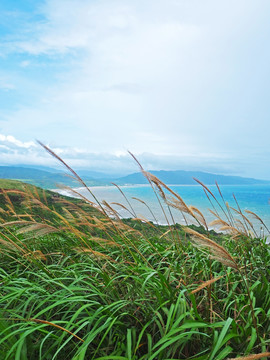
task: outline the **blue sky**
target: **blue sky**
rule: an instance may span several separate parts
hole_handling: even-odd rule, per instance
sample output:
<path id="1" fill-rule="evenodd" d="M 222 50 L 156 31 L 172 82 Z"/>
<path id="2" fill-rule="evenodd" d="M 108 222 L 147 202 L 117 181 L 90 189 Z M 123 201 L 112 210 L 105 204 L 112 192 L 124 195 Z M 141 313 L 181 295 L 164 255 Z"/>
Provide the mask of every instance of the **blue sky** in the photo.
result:
<path id="1" fill-rule="evenodd" d="M 128 154 L 128 149 L 138 156 L 146 169 L 172 169 L 201 170 L 219 173 L 270 179 L 269 156 L 269 138 L 270 50 L 269 43 L 270 27 L 269 18 L 270 2 L 266 0 L 228 0 L 224 1 L 206 0 L 63 0 L 30 1 L 0 1 L 0 142 L 1 164 L 42 164 L 54 166 L 56 162 L 36 144 L 35 139 L 39 139 L 50 146 L 72 166 L 108 172 L 128 173 L 138 170 Z"/>

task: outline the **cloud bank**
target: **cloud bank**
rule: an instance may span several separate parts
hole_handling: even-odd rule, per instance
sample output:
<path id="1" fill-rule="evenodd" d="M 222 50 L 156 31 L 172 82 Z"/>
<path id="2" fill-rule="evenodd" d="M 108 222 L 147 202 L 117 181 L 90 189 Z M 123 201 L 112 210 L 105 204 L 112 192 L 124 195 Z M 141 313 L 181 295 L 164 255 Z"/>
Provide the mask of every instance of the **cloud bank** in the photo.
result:
<path id="1" fill-rule="evenodd" d="M 248 165 L 247 161 L 244 158 L 240 164 L 235 165 L 235 160 L 225 155 L 220 157 L 215 154 L 209 154 L 205 153 L 199 155 L 187 154 L 184 156 L 171 156 L 159 154 L 145 153 L 136 153 L 135 156 L 146 170 L 189 170 L 210 172 L 220 174 L 233 174 L 237 175 L 244 172 Z M 108 174 L 120 176 L 139 171 L 139 167 L 127 151 L 119 151 L 114 153 L 98 152 L 95 153 L 85 149 L 76 147 L 57 147 L 47 143 L 46 145 L 65 161 L 65 162 L 76 170 L 84 169 L 102 172 Z M 21 165 L 25 166 L 30 165 L 43 165 L 55 168 L 61 170 L 65 170 L 61 163 L 48 153 L 37 143 L 32 141 L 24 142 L 10 135 L 6 135 L 0 134 L 0 144 L 1 160 L 0 165 Z M 252 161 L 256 161 L 255 157 Z"/>

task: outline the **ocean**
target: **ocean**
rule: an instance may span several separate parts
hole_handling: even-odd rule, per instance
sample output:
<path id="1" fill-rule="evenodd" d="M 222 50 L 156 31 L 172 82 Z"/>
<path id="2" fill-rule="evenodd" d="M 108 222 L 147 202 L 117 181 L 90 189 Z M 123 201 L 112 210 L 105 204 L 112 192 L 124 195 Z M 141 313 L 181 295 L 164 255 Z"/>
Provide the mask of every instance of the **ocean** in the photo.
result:
<path id="1" fill-rule="evenodd" d="M 244 211 L 247 210 L 252 211 L 262 218 L 267 227 L 270 229 L 270 185 L 221 185 L 220 188 L 224 199 L 232 208 L 239 209 L 234 199 L 233 194 L 234 194 L 242 212 L 251 220 L 255 227 L 256 231 L 262 235 L 269 235 L 266 229 L 262 229 L 259 221 Z M 137 217 L 142 217 L 148 220 L 156 222 L 160 224 L 168 224 L 156 196 L 150 185 L 133 185 L 131 186 L 120 186 L 131 205 Z M 209 209 L 214 210 L 212 206 L 200 185 L 171 185 L 170 188 L 179 194 L 188 206 L 192 205 L 199 209 L 204 215 L 208 223 L 214 220 L 214 216 L 210 213 Z M 114 202 L 122 204 L 129 209 L 129 205 L 119 190 L 114 186 L 97 186 L 90 189 L 100 201 L 105 200 L 110 204 Z M 173 221 L 166 205 L 161 199 L 161 201 L 167 217 L 170 223 L 176 222 L 182 224 L 185 222 L 182 214 L 178 211 L 173 209 L 172 213 L 174 219 Z M 115 210 L 117 210 L 121 217 L 131 217 L 130 213 L 118 205 L 112 205 Z M 217 188 L 214 184 L 208 187 L 222 205 L 225 207 Z M 93 201 L 90 194 L 83 188 L 75 189 L 88 198 Z M 220 216 L 225 220 L 225 218 L 216 202 L 211 198 L 214 205 Z M 152 214 L 149 210 L 146 205 L 135 199 L 134 197 L 144 201 L 151 208 Z M 58 192 L 69 196 L 68 191 L 58 190 Z M 232 210 L 233 213 L 237 214 Z"/>

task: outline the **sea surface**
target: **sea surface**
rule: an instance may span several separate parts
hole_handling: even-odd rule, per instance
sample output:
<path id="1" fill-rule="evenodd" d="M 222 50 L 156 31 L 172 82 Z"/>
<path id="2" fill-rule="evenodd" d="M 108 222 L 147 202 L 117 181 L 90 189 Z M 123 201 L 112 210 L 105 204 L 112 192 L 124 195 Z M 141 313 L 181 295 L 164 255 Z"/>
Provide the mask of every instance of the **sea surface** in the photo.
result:
<path id="1" fill-rule="evenodd" d="M 125 198 L 115 186 L 103 186 L 91 187 L 91 190 L 95 195 L 99 201 L 104 200 L 113 206 L 122 217 L 131 217 L 130 213 L 135 213 L 137 217 L 142 217 L 148 220 L 162 224 L 177 222 L 184 225 L 185 221 L 180 211 L 172 209 L 173 221 L 167 206 L 164 201 L 160 200 L 162 207 L 157 199 L 156 195 L 150 185 L 133 185 L 131 186 L 121 186 L 121 189 L 127 198 L 132 208 L 132 210 Z M 266 229 L 261 227 L 261 223 L 244 210 L 252 211 L 262 218 L 267 227 L 270 229 L 270 184 L 268 185 L 224 185 L 220 186 L 221 191 L 225 202 L 228 202 L 231 207 L 237 209 L 239 204 L 242 211 L 253 223 L 257 232 L 262 236 L 270 235 Z M 208 209 L 213 209 L 213 204 L 219 215 L 226 221 L 225 217 L 216 201 L 209 194 L 212 204 L 209 201 L 201 185 L 170 185 L 171 189 L 179 194 L 188 206 L 192 205 L 199 209 L 205 216 L 207 222 L 211 222 L 215 218 Z M 226 208 L 215 184 L 207 187 L 214 195 L 221 205 Z M 93 199 L 86 189 L 82 188 L 75 189 L 86 197 L 93 201 Z M 130 210 L 130 212 L 117 205 L 113 204 L 114 202 L 122 204 Z M 58 190 L 61 194 L 70 195 L 67 191 Z M 145 202 L 148 206 L 133 198 L 135 197 Z M 233 214 L 237 217 L 237 213 L 231 210 Z M 234 199 L 233 194 L 235 195 L 238 205 Z M 152 213 L 148 210 L 147 206 L 151 209 Z M 189 218 L 189 223 L 193 223 Z"/>

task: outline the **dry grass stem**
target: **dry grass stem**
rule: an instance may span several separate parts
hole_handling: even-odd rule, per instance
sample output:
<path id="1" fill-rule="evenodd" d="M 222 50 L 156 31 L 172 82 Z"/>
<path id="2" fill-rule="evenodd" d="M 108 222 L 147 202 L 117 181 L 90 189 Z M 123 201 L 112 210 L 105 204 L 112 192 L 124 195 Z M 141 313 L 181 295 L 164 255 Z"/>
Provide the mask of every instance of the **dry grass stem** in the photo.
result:
<path id="1" fill-rule="evenodd" d="M 199 291 L 208 286 L 209 286 L 214 283 L 226 275 L 222 275 L 224 276 L 220 276 L 216 278 L 214 278 L 210 280 L 203 282 L 200 286 L 195 289 L 196 290 L 191 291 L 192 294 L 199 292 Z"/>
<path id="2" fill-rule="evenodd" d="M 103 258 L 110 259 L 112 261 L 114 260 L 109 256 L 100 252 L 96 251 L 94 251 L 94 250 L 90 248 L 86 248 L 82 247 L 83 248 L 74 248 L 75 251 L 79 253 L 86 253 L 90 255 L 94 255 L 97 258 Z"/>
<path id="3" fill-rule="evenodd" d="M 235 269 L 239 270 L 239 269 L 235 261 L 231 255 L 230 255 L 226 249 L 212 240 L 190 228 L 186 227 L 183 228 L 187 234 L 191 235 L 191 240 L 193 244 L 194 245 L 199 248 L 201 247 L 203 248 L 207 248 L 209 251 L 213 259 L 215 259 L 227 266 L 229 266 Z"/>
<path id="4" fill-rule="evenodd" d="M 190 206 L 189 208 L 200 223 L 204 226 L 207 231 L 208 231 L 208 226 L 205 218 L 201 211 L 197 208 L 193 206 Z"/>
<path id="5" fill-rule="evenodd" d="M 270 235 L 270 231 L 262 219 L 255 213 L 251 211 L 247 210 L 245 210 L 245 212 L 251 215 L 261 223 L 267 230 Z"/>
<path id="6" fill-rule="evenodd" d="M 263 353 L 250 355 L 241 357 L 234 358 L 230 358 L 227 360 L 253 360 L 260 359 L 264 357 L 265 357 L 269 358 L 270 356 L 270 352 L 265 352 Z"/>

